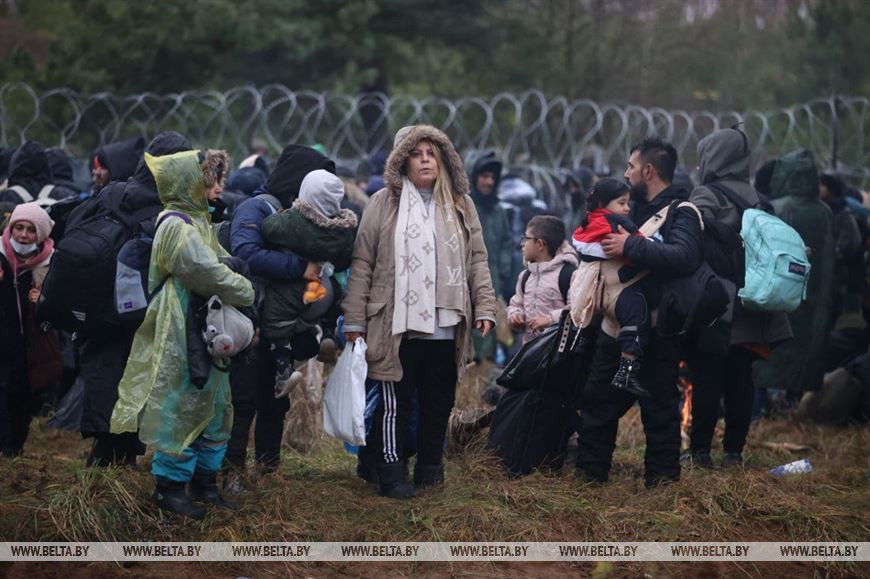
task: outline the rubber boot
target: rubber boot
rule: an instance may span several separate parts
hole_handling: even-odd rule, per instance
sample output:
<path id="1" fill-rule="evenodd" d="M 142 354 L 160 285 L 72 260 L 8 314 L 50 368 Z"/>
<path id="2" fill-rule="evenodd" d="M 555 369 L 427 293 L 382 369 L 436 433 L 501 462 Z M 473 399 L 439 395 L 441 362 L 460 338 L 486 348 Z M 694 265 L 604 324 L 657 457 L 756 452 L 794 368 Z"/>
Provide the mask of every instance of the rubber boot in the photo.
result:
<path id="1" fill-rule="evenodd" d="M 218 490 L 217 477 L 217 471 L 208 471 L 197 468 L 195 471 L 190 483 L 190 493 L 192 500 L 200 502 L 206 502 L 222 508 L 229 509 L 233 508 L 232 504 L 223 499 Z"/>
<path id="2" fill-rule="evenodd" d="M 444 472 L 443 465 L 439 464 L 435 465 L 428 465 L 416 463 L 414 471 L 414 485 L 418 488 L 423 488 L 440 484 L 444 482 Z"/>
<path id="3" fill-rule="evenodd" d="M 640 358 L 633 358 L 621 357 L 619 367 L 612 381 L 612 386 L 618 389 L 623 390 L 637 397 L 650 398 L 651 396 L 650 392 L 643 387 L 639 379 L 641 364 Z"/>
<path id="4" fill-rule="evenodd" d="M 206 512 L 204 508 L 194 504 L 191 499 L 187 494 L 185 489 L 186 483 L 182 482 L 169 480 L 162 477 L 155 477 L 156 488 L 154 496 L 154 500 L 159 508 L 163 509 L 195 519 L 199 520 L 203 518 Z"/>
<path id="5" fill-rule="evenodd" d="M 405 464 L 401 462 L 393 463 L 378 464 L 377 468 L 379 489 L 378 494 L 384 497 L 401 500 L 406 500 L 412 498 L 415 493 L 415 487 L 407 482 L 407 473 Z"/>

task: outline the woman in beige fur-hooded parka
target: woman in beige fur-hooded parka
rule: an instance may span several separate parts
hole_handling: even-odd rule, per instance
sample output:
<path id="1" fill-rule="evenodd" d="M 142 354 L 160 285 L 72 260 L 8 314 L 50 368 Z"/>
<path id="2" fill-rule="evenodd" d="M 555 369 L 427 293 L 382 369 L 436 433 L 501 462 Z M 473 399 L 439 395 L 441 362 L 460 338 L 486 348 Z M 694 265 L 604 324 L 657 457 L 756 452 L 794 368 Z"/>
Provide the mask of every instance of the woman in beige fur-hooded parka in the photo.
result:
<path id="1" fill-rule="evenodd" d="M 414 482 L 419 488 L 443 481 L 442 450 L 449 416 L 454 403 L 456 384 L 472 358 L 471 326 L 487 334 L 495 324 L 495 301 L 479 219 L 470 195 L 468 180 L 460 158 L 447 136 L 435 127 L 419 125 L 404 128 L 397 132 L 385 170 L 385 188 L 375 194 L 363 214 L 354 248 L 347 296 L 343 304 L 345 316 L 344 330 L 350 344 L 359 336 L 367 341 L 368 378 L 379 380 L 383 402 L 375 415 L 367 450 L 375 459 L 380 494 L 392 498 L 411 498 L 415 488 L 406 480 L 405 435 L 415 390 L 419 406 L 417 448 Z"/>

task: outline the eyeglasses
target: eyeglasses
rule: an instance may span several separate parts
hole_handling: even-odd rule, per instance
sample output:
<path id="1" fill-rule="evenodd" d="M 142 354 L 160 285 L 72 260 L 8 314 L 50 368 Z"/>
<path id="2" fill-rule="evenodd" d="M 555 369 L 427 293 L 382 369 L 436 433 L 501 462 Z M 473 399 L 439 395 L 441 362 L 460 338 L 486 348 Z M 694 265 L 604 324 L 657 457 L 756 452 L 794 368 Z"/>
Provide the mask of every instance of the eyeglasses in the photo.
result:
<path id="1" fill-rule="evenodd" d="M 525 236 L 525 235 L 521 237 L 521 244 L 524 243 L 529 240 L 539 240 L 540 238 Z"/>

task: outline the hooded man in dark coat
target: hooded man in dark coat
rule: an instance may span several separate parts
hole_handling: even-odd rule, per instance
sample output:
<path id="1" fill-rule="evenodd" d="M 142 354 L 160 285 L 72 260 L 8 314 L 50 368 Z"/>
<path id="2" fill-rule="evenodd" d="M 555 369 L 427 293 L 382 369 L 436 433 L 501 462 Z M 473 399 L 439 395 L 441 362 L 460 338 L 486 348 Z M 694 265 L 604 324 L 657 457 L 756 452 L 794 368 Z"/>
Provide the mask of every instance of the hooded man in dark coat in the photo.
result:
<path id="1" fill-rule="evenodd" d="M 860 312 L 860 300 L 863 283 L 863 237 L 856 219 L 849 208 L 846 196 L 846 184 L 838 177 L 828 174 L 820 176 L 820 198 L 832 209 L 835 257 L 834 290 L 832 302 L 832 313 L 835 320 L 841 313 Z"/>
<path id="2" fill-rule="evenodd" d="M 786 389 L 794 399 L 805 391 L 816 391 L 822 388 L 825 360 L 825 347 L 832 325 L 831 308 L 833 277 L 835 263 L 832 210 L 819 198 L 819 176 L 811 151 L 799 150 L 778 159 L 773 168 L 770 184 L 772 202 L 777 216 L 795 229 L 809 249 L 808 255 L 811 266 L 806 298 L 799 308 L 788 315 L 794 337 L 792 341 L 776 349 L 769 360 L 755 363 L 753 376 L 757 386 L 770 389 Z"/>
<path id="3" fill-rule="evenodd" d="M 467 157 L 465 164 L 468 171 L 472 197 L 480 219 L 483 237 L 488 256 L 488 260 L 494 292 L 497 298 L 505 299 L 503 284 L 511 270 L 513 251 L 520 241 L 513 239 L 512 232 L 505 208 L 500 205 L 497 193 L 502 171 L 502 164 L 491 151 L 475 151 Z M 491 360 L 495 358 L 497 343 L 495 332 L 484 338 L 475 330 L 473 334 L 476 359 Z"/>
<path id="4" fill-rule="evenodd" d="M 97 193 L 107 184 L 112 181 L 125 181 L 133 175 L 141 161 L 145 142 L 141 136 L 113 143 L 99 147 L 94 153 L 91 159 L 93 188 L 93 194 Z"/>
<path id="5" fill-rule="evenodd" d="M 119 463 L 133 464 L 143 449 L 135 433 L 110 434 L 110 421 L 113 409 L 118 397 L 118 385 L 123 375 L 135 332 L 126 328 L 120 328 L 87 339 L 80 345 L 80 378 L 83 382 L 84 392 L 81 432 L 84 438 L 94 437 L 94 443 L 87 461 L 88 466 L 106 466 Z M 157 216 L 164 208 L 159 198 L 154 178 L 144 161 L 140 159 L 131 180 L 113 182 L 103 188 L 98 197 L 90 199 L 71 214 L 67 226 L 70 229 L 99 215 L 110 215 L 126 224 L 133 231 L 154 236 Z M 192 149 L 190 142 L 180 134 L 170 131 L 158 134 L 148 146 L 147 153 L 157 157 Z"/>
<path id="6" fill-rule="evenodd" d="M 640 376 L 643 385 L 653 396 L 642 399 L 610 385 L 620 363 L 621 350 L 615 338 L 619 330 L 619 322 L 605 314 L 601 332 L 596 341 L 583 397 L 578 443 L 577 474 L 584 479 L 606 483 L 609 474 L 620 418 L 638 401 L 646 439 L 645 462 L 645 484 L 651 486 L 679 479 L 680 429 L 678 379 L 679 350 L 676 338 L 653 335 L 645 351 Z M 602 246 L 608 258 L 624 257 L 635 265 L 650 272 L 650 287 L 664 280 L 684 277 L 695 272 L 702 260 L 700 219 L 693 208 L 671 205 L 687 199 L 688 193 L 671 185 L 678 156 L 673 146 L 657 139 L 648 139 L 632 149 L 625 177 L 630 184 L 633 203 L 631 220 L 639 226 L 667 207 L 671 208 L 659 231 L 661 242 L 653 243 L 643 237 L 630 235 L 622 229 L 604 238 Z M 650 317 L 654 321 L 657 305 L 650 303 Z"/>
<path id="7" fill-rule="evenodd" d="M 686 358 L 693 375 L 692 422 L 690 451 L 685 456 L 699 466 L 713 467 L 710 452 L 714 429 L 719 417 L 720 401 L 724 395 L 726 427 L 723 443 L 723 466 L 739 464 L 750 424 L 754 393 L 751 375 L 753 362 L 761 356 L 769 356 L 770 347 L 790 338 L 791 334 L 786 314 L 755 312 L 741 308 L 736 296 L 739 273 L 732 273 L 733 279 L 727 279 L 728 272 L 718 271 L 727 288 L 733 302 L 729 312 L 712 327 L 700 329 L 686 341 Z M 690 200 L 701 212 L 707 225 L 704 235 L 708 236 L 716 226 L 726 227 L 736 236 L 740 232 L 743 212 L 728 195 L 738 198 L 746 207 L 754 207 L 762 201 L 749 182 L 751 152 L 747 136 L 738 129 L 730 128 L 712 133 L 700 141 L 697 147 L 700 186 L 691 193 Z M 732 250 L 739 252 L 744 251 L 738 243 Z"/>
<path id="8" fill-rule="evenodd" d="M 272 249 L 267 246 L 260 230 L 263 221 L 273 213 L 290 207 L 298 195 L 302 181 L 309 172 L 319 169 L 335 174 L 336 168 L 333 161 L 312 148 L 300 145 L 288 145 L 282 152 L 265 185 L 255 192 L 255 196 L 242 202 L 233 212 L 230 230 L 231 254 L 245 260 L 255 280 L 255 288 L 272 280 L 293 280 L 319 274 L 318 264 L 308 262 L 289 252 Z M 251 424 L 256 416 L 255 439 L 255 454 L 258 465 L 265 470 L 275 470 L 279 462 L 284 419 L 290 405 L 289 398 L 274 399 L 276 360 L 267 340 L 261 340 L 249 357 L 233 360 L 230 377 L 234 410 L 234 421 L 225 464 L 237 470 L 227 480 L 227 491 L 239 490 L 238 472 L 244 469 Z M 306 343 L 292 343 L 294 357 L 305 360 L 317 354 L 317 343 L 312 335 L 298 334 Z"/>

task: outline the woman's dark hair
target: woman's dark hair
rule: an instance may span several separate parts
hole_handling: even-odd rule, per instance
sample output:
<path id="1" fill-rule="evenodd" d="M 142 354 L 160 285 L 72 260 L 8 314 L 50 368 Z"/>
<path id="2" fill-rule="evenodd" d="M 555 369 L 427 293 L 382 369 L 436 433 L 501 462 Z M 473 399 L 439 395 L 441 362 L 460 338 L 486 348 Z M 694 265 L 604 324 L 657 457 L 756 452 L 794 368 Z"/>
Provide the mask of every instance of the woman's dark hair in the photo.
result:
<path id="1" fill-rule="evenodd" d="M 528 223 L 527 227 L 533 237 L 539 239 L 545 243 L 551 256 L 555 256 L 561 246 L 566 238 L 565 224 L 562 220 L 556 217 L 547 215 L 539 215 L 532 218 Z"/>
<path id="2" fill-rule="evenodd" d="M 610 178 L 604 178 L 598 180 L 593 186 L 587 202 L 587 211 L 581 221 L 581 226 L 584 227 L 588 226 L 588 217 L 589 213 L 596 209 L 604 208 L 612 201 L 630 192 L 628 184 L 621 180 Z"/>

